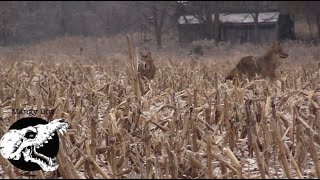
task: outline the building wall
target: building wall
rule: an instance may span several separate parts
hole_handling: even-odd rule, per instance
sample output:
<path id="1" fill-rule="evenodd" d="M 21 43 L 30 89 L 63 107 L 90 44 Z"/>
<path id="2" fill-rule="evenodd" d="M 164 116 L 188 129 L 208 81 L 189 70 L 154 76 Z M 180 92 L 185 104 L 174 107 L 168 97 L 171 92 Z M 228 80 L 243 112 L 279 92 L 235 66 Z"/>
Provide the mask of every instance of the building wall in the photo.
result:
<path id="1" fill-rule="evenodd" d="M 258 8 L 259 11 L 272 11 L 276 9 L 279 9 L 279 3 L 275 1 L 220 1 L 219 3 L 220 7 L 219 8 L 220 12 L 243 12 L 254 11 Z"/>
<path id="2" fill-rule="evenodd" d="M 200 24 L 180 24 L 178 25 L 179 37 L 180 43 L 185 44 L 194 41 L 204 39 L 206 39 L 204 31 L 205 33 L 204 25 Z"/>
<path id="3" fill-rule="evenodd" d="M 221 26 L 220 32 L 221 36 L 221 40 L 224 41 L 234 43 L 239 43 L 254 42 L 255 38 L 254 31 L 254 24 L 249 24 L 251 25 L 225 25 Z M 270 43 L 276 40 L 278 40 L 277 33 L 277 29 L 276 24 L 271 24 L 273 25 L 262 25 L 258 26 L 258 42 L 261 43 Z"/>
<path id="4" fill-rule="evenodd" d="M 234 43 L 239 43 L 254 42 L 254 24 L 246 25 L 239 25 L 229 24 L 225 25 L 221 24 L 220 27 L 220 40 L 222 41 Z M 180 43 L 184 44 L 192 42 L 197 40 L 206 39 L 204 31 L 204 27 L 200 24 L 180 24 L 178 27 Z M 258 43 L 270 43 L 278 39 L 278 29 L 277 24 L 272 24 L 268 25 L 258 25 Z"/>

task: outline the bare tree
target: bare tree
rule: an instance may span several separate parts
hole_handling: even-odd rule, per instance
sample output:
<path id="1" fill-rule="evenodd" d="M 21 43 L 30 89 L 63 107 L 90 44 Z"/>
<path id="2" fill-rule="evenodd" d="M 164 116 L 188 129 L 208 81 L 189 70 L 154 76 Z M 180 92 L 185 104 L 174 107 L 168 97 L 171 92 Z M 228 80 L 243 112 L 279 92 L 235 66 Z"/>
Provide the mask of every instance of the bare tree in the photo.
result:
<path id="1" fill-rule="evenodd" d="M 195 16 L 195 18 L 197 18 L 201 24 L 204 24 L 204 31 L 205 37 L 207 37 L 210 39 L 215 39 L 216 43 L 220 41 L 219 28 L 220 23 L 219 18 L 221 4 L 224 2 L 216 1 L 191 1 L 193 2 L 188 2 L 188 7 L 186 11 L 191 14 Z M 214 15 L 214 19 L 212 19 L 212 15 Z"/>
<path id="2" fill-rule="evenodd" d="M 304 13 L 305 11 L 309 20 L 309 22 L 314 22 L 316 24 L 318 32 L 318 38 L 320 38 L 320 2 L 318 1 L 306 1 L 308 2 L 303 1 L 304 3 Z M 312 26 L 310 25 L 309 25 L 310 27 Z"/>
<path id="3" fill-rule="evenodd" d="M 165 6 L 160 8 L 162 9 L 159 10 L 157 9 L 156 4 L 153 4 L 152 7 L 152 23 L 154 27 L 155 35 L 157 43 L 158 48 L 161 48 L 162 46 L 162 32 L 163 26 L 166 16 L 165 16 L 167 12 L 167 7 Z"/>
<path id="4" fill-rule="evenodd" d="M 170 20 L 174 15 L 175 10 L 177 5 L 177 1 L 156 1 L 144 2 L 138 1 L 140 2 L 136 2 L 136 5 L 142 7 L 142 16 L 144 17 L 146 24 L 150 24 L 153 28 L 156 41 L 157 45 L 158 48 L 162 48 L 162 37 L 164 30 L 164 29 L 168 29 L 170 25 Z"/>
<path id="5" fill-rule="evenodd" d="M 320 38 L 320 15 L 318 15 L 316 19 L 317 19 L 317 24 L 318 34 L 318 38 Z"/>
<path id="6" fill-rule="evenodd" d="M 61 27 L 62 35 L 65 36 L 67 32 L 66 23 L 66 8 L 65 3 L 66 2 L 62 1 L 60 3 L 61 12 L 61 16 L 60 14 L 61 18 Z"/>
<path id="7" fill-rule="evenodd" d="M 304 20 L 306 20 L 308 24 L 308 26 L 310 37 L 314 38 L 313 37 L 312 32 L 312 24 L 315 23 L 317 27 L 318 31 L 318 38 L 320 38 L 320 5 L 319 1 L 289 1 L 285 2 L 279 1 L 279 6 L 281 9 L 283 11 L 289 14 L 294 15 L 299 15 L 300 17 L 304 17 Z"/>
<path id="8" fill-rule="evenodd" d="M 259 21 L 258 23 L 259 7 L 259 1 L 256 1 L 250 2 L 250 4 L 246 1 L 242 1 L 244 7 L 246 8 L 247 12 L 249 12 L 254 21 L 254 43 L 257 44 L 258 44 L 258 25 Z"/>
<path id="9" fill-rule="evenodd" d="M 0 41 L 2 45 L 7 46 L 10 42 L 13 36 L 14 30 L 12 29 L 12 25 L 10 28 L 9 22 L 9 18 L 11 3 L 7 1 L 4 1 L 0 3 L 0 17 L 1 15 L 0 22 Z"/>
<path id="10" fill-rule="evenodd" d="M 236 12 L 240 9 L 245 9 L 241 2 L 233 1 L 228 1 L 224 2 L 218 1 L 185 1 L 181 4 L 188 4 L 180 7 L 178 1 L 160 1 L 148 2 L 144 1 L 126 2 L 54 2 L 28 1 L 21 2 L 9 1 L 4 1 L 0 3 L 0 23 L 2 36 L 1 41 L 5 44 L 12 42 L 32 42 L 36 40 L 48 39 L 66 35 L 79 35 L 81 34 L 89 36 L 106 35 L 111 36 L 118 33 L 136 32 L 141 31 L 142 24 L 144 24 L 143 29 L 149 30 L 156 41 L 157 46 L 161 48 L 163 44 L 163 34 L 176 27 L 177 19 L 182 16 L 187 15 L 195 15 L 204 26 L 202 33 L 210 39 L 215 39 L 217 43 L 219 40 L 219 28 L 220 24 L 219 19 L 219 14 L 223 12 L 230 11 Z M 299 14 L 305 18 L 305 20 L 310 22 L 310 27 L 315 24 L 319 32 L 312 37 L 320 37 L 320 4 L 316 1 L 291 1 L 287 2 L 269 2 L 273 5 L 279 4 L 282 8 L 287 10 L 291 15 Z M 258 20 L 255 8 L 261 10 L 263 4 L 268 4 L 265 0 L 260 3 L 247 1 L 249 9 L 256 24 Z M 258 31 L 255 27 L 255 38 Z M 5 11 L 7 12 L 1 15 Z"/>

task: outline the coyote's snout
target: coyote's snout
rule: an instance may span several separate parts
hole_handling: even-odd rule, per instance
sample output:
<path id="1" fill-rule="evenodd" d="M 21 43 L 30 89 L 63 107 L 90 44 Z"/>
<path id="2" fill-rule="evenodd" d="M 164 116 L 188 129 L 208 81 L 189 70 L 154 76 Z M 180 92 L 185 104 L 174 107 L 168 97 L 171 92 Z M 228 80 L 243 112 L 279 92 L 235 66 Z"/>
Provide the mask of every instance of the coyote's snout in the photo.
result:
<path id="1" fill-rule="evenodd" d="M 288 54 L 284 52 L 283 53 L 283 48 L 281 46 L 279 42 L 275 43 L 274 43 L 271 48 L 272 48 L 273 53 L 278 54 L 279 57 L 282 58 L 287 58 L 288 56 Z"/>
<path id="2" fill-rule="evenodd" d="M 235 76 L 242 78 L 243 75 L 247 75 L 247 77 L 251 80 L 256 74 L 260 75 L 264 78 L 269 78 L 273 81 L 277 79 L 276 70 L 278 68 L 279 64 L 279 58 L 287 58 L 288 54 L 284 52 L 279 42 L 274 42 L 271 47 L 264 55 L 255 57 L 256 56 L 247 56 L 242 58 L 238 63 L 234 69 L 227 75 L 226 79 L 234 79 Z"/>
<path id="3" fill-rule="evenodd" d="M 150 52 L 148 52 L 145 56 L 144 54 L 140 52 L 142 63 L 139 63 L 138 67 L 138 71 L 142 78 L 143 77 L 144 77 L 150 80 L 154 78 L 156 71 L 156 67 L 154 63 L 154 61 L 152 57 Z"/>

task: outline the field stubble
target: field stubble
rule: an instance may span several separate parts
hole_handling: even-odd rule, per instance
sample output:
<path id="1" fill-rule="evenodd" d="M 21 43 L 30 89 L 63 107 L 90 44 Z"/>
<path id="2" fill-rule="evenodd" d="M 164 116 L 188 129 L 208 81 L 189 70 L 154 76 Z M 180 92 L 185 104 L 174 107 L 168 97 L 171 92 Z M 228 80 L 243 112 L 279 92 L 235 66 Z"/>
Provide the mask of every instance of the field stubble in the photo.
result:
<path id="1" fill-rule="evenodd" d="M 223 57 L 208 56 L 200 61 L 194 61 L 173 56 L 168 58 L 158 55 L 155 59 L 157 73 L 153 80 L 145 82 L 145 94 L 141 94 L 136 72 L 138 53 L 129 48 L 129 55 L 118 55 L 99 60 L 89 61 L 82 56 L 32 56 L 22 55 L 12 58 L 1 58 L 2 67 L 0 79 L 0 136 L 4 134 L 12 123 L 26 115 L 13 115 L 10 111 L 14 108 L 55 109 L 54 116 L 39 114 L 36 115 L 49 120 L 57 118 L 64 118 L 71 124 L 66 136 L 60 136 L 60 149 L 57 159 L 59 164 L 58 173 L 45 173 L 41 171 L 25 174 L 14 169 L 8 161 L 0 157 L 1 167 L 1 175 L 5 178 L 29 177 L 78 178 L 297 178 L 320 178 L 319 146 L 320 141 L 320 71 L 317 62 L 305 59 L 298 65 L 289 58 L 282 66 L 282 80 L 274 83 L 258 78 L 250 82 L 246 80 L 237 86 L 223 80 L 226 74 L 240 57 L 233 57 L 234 61 L 223 61 Z"/>

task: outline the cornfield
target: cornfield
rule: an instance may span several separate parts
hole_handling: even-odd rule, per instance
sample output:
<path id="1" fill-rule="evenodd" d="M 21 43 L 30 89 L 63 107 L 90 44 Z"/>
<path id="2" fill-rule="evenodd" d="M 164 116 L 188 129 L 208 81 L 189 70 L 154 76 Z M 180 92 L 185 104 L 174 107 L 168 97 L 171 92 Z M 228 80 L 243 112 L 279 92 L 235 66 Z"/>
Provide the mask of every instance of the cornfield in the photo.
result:
<path id="1" fill-rule="evenodd" d="M 60 147 L 57 159 L 59 166 L 57 172 L 24 172 L 13 167 L 9 161 L 0 156 L 0 173 L 3 178 L 147 178 L 291 178 L 320 178 L 320 163 L 319 159 L 320 147 L 320 66 L 316 61 L 303 60 L 303 65 L 298 65 L 288 60 L 281 67 L 281 81 L 271 82 L 258 77 L 252 81 L 243 81 L 236 85 L 229 81 L 225 82 L 224 78 L 226 74 L 234 65 L 236 61 L 216 61 L 213 57 L 200 60 L 183 59 L 175 56 L 169 57 L 155 58 L 157 69 L 155 78 L 150 81 L 142 81 L 137 75 L 138 53 L 128 38 L 128 54 L 116 57 L 108 57 L 98 60 L 78 60 L 76 55 L 57 58 L 50 56 L 16 56 L 1 58 L 0 97 L 0 137 L 4 134 L 12 123 L 21 118 L 29 115 L 11 114 L 12 109 L 53 109 L 55 114 L 35 114 L 49 121 L 58 118 L 64 118 L 70 125 L 66 136 L 60 136 Z"/>

